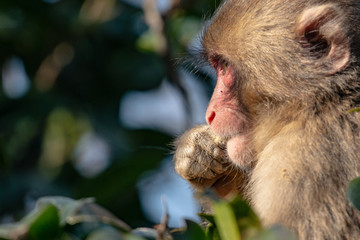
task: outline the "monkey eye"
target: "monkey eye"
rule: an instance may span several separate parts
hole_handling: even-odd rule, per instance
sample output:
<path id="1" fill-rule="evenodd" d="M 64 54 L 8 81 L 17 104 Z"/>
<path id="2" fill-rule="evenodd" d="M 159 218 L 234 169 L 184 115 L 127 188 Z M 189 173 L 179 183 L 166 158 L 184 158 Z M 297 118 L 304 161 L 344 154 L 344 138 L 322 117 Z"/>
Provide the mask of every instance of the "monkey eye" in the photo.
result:
<path id="1" fill-rule="evenodd" d="M 230 65 L 228 61 L 219 56 L 214 56 L 216 57 L 211 57 L 209 62 L 210 62 L 213 67 L 216 71 L 218 75 L 225 75 Z"/>

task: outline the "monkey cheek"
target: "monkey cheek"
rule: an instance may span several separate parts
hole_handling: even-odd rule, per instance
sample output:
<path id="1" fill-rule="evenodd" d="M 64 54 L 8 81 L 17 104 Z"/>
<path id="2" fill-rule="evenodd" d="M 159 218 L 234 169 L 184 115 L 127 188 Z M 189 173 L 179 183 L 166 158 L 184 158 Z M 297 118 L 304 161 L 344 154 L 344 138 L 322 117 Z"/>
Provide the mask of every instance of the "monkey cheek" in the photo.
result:
<path id="1" fill-rule="evenodd" d="M 239 135 L 232 137 L 227 143 L 227 151 L 228 155 L 232 162 L 241 167 L 244 168 L 251 164 L 251 153 L 248 147 L 248 143 L 247 138 L 245 135 Z"/>

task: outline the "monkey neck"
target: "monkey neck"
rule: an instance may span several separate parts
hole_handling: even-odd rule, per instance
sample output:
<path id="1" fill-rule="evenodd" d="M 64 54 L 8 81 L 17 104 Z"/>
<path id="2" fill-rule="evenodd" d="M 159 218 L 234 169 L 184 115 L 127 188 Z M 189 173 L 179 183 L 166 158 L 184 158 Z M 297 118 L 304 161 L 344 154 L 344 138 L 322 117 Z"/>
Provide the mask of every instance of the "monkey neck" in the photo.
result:
<path id="1" fill-rule="evenodd" d="M 332 104 L 320 106 L 326 112 L 316 112 L 313 107 L 299 103 L 285 104 L 277 110 L 271 108 L 272 112 L 263 113 L 259 118 L 259 126 L 254 129 L 254 136 L 260 136 L 254 139 L 254 143 L 257 153 L 257 163 L 252 172 L 249 187 L 249 194 L 256 211 L 266 224 L 281 223 L 292 229 L 298 229 L 298 224 L 305 219 L 310 224 L 306 227 L 317 229 L 326 229 L 327 225 L 334 226 L 332 214 L 325 209 L 335 209 L 344 212 L 347 205 L 345 190 L 349 181 L 360 174 L 360 170 L 356 163 L 360 156 L 356 149 L 352 148 L 352 144 L 359 141 L 359 130 L 356 124 L 359 118 L 360 113 L 347 114 L 345 110 L 350 106 L 350 101 L 342 100 L 342 105 Z M 287 218 L 290 214 L 294 218 Z"/>
<path id="2" fill-rule="evenodd" d="M 326 92 L 322 92 L 314 96 L 313 100 L 309 99 L 304 100 L 298 99 L 292 101 L 280 102 L 268 101 L 263 104 L 260 110 L 252 112 L 253 114 L 250 118 L 256 123 L 252 126 L 256 126 L 253 130 L 252 137 L 255 152 L 262 152 L 267 143 L 271 142 L 272 138 L 282 132 L 287 131 L 293 128 L 306 130 L 310 124 L 317 123 L 319 128 L 332 128 L 342 124 L 342 119 L 356 118 L 357 116 L 350 115 L 346 112 L 356 107 L 360 107 L 360 97 L 354 97 L 354 93 L 350 93 L 349 91 L 343 91 L 342 94 L 327 94 Z M 314 134 L 318 134 L 315 128 L 314 130 Z"/>

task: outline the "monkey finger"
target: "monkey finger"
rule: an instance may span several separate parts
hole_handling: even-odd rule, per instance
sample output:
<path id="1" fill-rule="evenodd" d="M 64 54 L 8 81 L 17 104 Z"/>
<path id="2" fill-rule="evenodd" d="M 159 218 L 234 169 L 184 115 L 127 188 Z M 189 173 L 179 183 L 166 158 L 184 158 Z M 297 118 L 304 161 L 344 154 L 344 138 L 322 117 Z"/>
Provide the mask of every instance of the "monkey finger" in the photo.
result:
<path id="1" fill-rule="evenodd" d="M 203 178 L 210 179 L 215 177 L 216 173 L 212 171 L 209 165 L 208 161 L 202 158 L 199 158 L 196 160 L 192 158 L 188 157 L 184 157 L 182 158 L 177 160 L 175 164 L 175 169 L 177 173 L 181 176 L 186 179 L 190 179 Z"/>
<path id="2" fill-rule="evenodd" d="M 194 186 L 199 189 L 203 189 L 202 190 L 207 188 L 211 188 L 218 179 L 217 178 L 209 179 L 199 178 L 195 178 L 193 179 L 189 179 L 188 181 Z"/>
<path id="3" fill-rule="evenodd" d="M 198 178 L 211 179 L 215 178 L 218 174 L 217 173 L 213 171 L 213 169 L 208 166 L 205 166 L 201 164 L 192 164 L 188 170 L 188 171 L 186 174 L 188 178 L 193 179 Z"/>
<path id="4" fill-rule="evenodd" d="M 209 152 L 212 158 L 216 160 L 218 162 L 222 164 L 229 162 L 229 159 L 225 150 L 217 146 L 215 147 L 213 147 Z"/>
<path id="5" fill-rule="evenodd" d="M 219 174 L 221 174 L 225 172 L 229 169 L 229 165 L 222 164 L 214 160 L 212 161 L 202 162 L 198 162 L 198 164 L 194 164 L 190 167 L 188 172 L 187 175 L 192 178 L 192 177 L 197 178 L 212 179 L 216 178 Z"/>
<path id="6" fill-rule="evenodd" d="M 215 174 L 219 174 L 223 173 L 228 170 L 230 165 L 229 164 L 225 164 L 221 162 L 215 161 L 215 160 L 210 162 L 209 167 Z"/>
<path id="7" fill-rule="evenodd" d="M 208 155 L 213 159 L 221 163 L 229 162 L 226 150 L 226 146 L 223 144 L 218 143 L 214 142 L 214 137 L 211 135 L 206 134 L 203 138 L 199 138 L 194 146 L 197 148 L 192 150 L 193 154 L 192 154 L 193 156 L 195 152 L 204 155 Z"/>

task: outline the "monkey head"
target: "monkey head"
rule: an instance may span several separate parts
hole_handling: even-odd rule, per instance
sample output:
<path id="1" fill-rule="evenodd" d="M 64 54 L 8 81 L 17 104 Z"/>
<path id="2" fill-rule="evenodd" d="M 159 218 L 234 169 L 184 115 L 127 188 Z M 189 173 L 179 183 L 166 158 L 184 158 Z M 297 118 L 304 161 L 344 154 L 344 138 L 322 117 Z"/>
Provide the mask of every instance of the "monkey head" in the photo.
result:
<path id="1" fill-rule="evenodd" d="M 249 143 L 249 136 L 261 115 L 266 115 L 269 110 L 280 107 L 283 103 L 294 102 L 302 102 L 311 106 L 319 102 L 320 97 L 327 98 L 332 96 L 335 92 L 346 88 L 351 78 L 337 77 L 338 73 L 342 71 L 351 64 L 349 41 L 347 37 L 348 33 L 345 20 L 346 10 L 335 3 L 317 4 L 307 7 L 308 1 L 263 1 L 227 0 L 219 9 L 204 31 L 202 42 L 205 57 L 217 72 L 217 83 L 206 113 L 206 120 L 216 134 L 229 138 L 227 149 L 230 159 L 240 166 L 245 165 L 254 158 L 245 159 L 243 154 Z M 348 67 L 347 74 L 351 77 L 352 70 Z"/>

